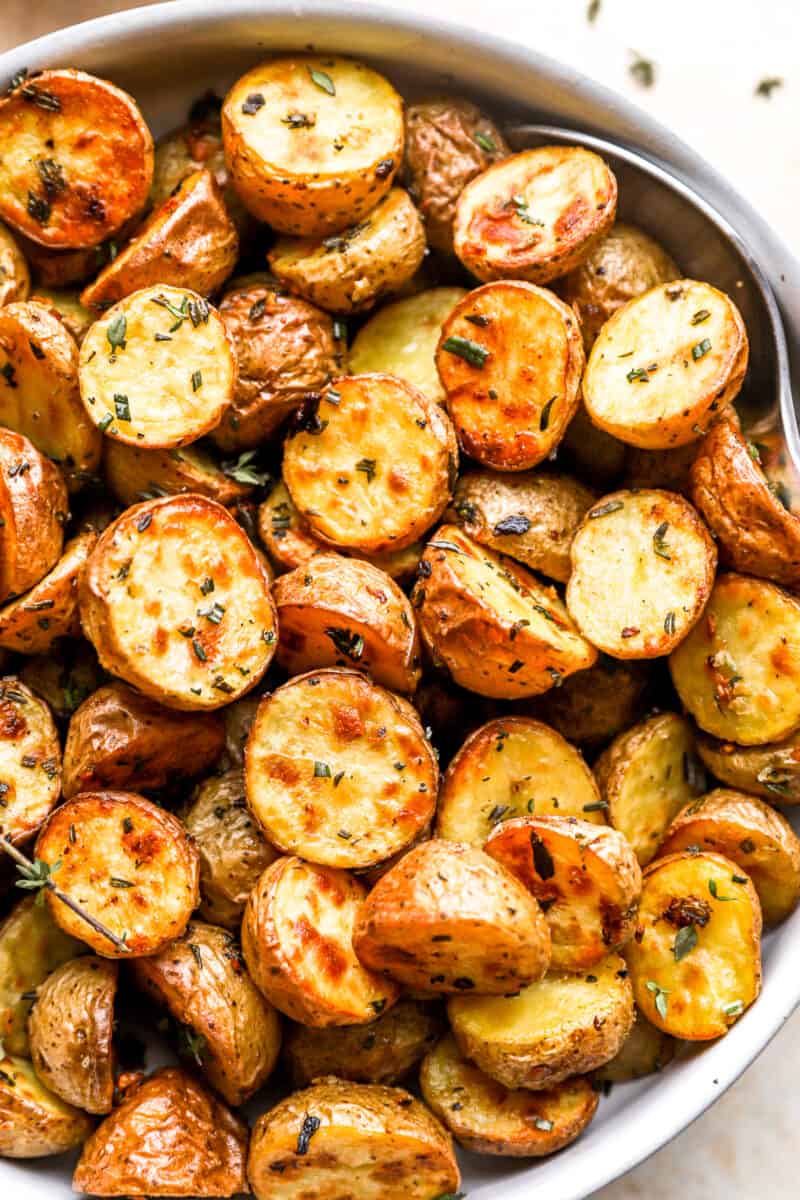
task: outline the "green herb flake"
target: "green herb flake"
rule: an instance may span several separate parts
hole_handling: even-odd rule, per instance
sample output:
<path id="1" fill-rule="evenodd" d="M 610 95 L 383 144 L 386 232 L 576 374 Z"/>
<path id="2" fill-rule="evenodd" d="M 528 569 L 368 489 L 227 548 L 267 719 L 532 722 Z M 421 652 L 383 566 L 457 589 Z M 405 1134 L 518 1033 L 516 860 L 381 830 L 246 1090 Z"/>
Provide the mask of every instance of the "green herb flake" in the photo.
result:
<path id="1" fill-rule="evenodd" d="M 633 79 L 642 87 L 649 88 L 654 85 L 656 77 L 656 71 L 655 64 L 650 60 L 640 55 L 635 53 L 634 59 L 629 66 L 629 72 Z"/>
<path id="2" fill-rule="evenodd" d="M 540 421 L 539 425 L 540 431 L 544 432 L 548 428 L 549 424 L 552 407 L 558 397 L 553 395 L 546 403 L 543 408 L 540 415 Z"/>
<path id="3" fill-rule="evenodd" d="M 201 642 L 197 638 L 193 638 L 191 642 L 194 653 L 198 660 L 204 663 L 207 662 L 207 655 Z"/>
<path id="4" fill-rule="evenodd" d="M 109 324 L 106 331 L 107 340 L 108 340 L 112 355 L 118 350 L 124 350 L 126 346 L 127 320 L 125 314 L 118 314 Z"/>
<path id="5" fill-rule="evenodd" d="M 738 1017 L 744 1010 L 744 1004 L 742 1000 L 737 1000 L 724 1006 L 722 1010 L 724 1015 L 730 1017 Z"/>
<path id="6" fill-rule="evenodd" d="M 199 370 L 195 370 L 191 376 L 191 383 L 193 392 L 197 392 L 202 385 L 202 372 Z"/>
<path id="7" fill-rule="evenodd" d="M 669 527 L 669 523 L 665 521 L 658 526 L 653 536 L 653 545 L 656 555 L 668 561 L 671 561 L 671 556 L 669 552 L 665 540 L 667 531 Z"/>
<path id="8" fill-rule="evenodd" d="M 106 431 L 112 423 L 114 419 L 113 414 L 107 412 L 98 423 L 98 429 L 102 432 Z"/>
<path id="9" fill-rule="evenodd" d="M 539 1117 L 536 1117 L 533 1122 L 536 1129 L 545 1132 L 550 1132 L 553 1128 L 553 1122 L 547 1119 Z"/>
<path id="10" fill-rule="evenodd" d="M 131 422 L 131 413 L 128 395 L 115 393 L 113 399 L 117 419 L 122 421 Z"/>
<path id="11" fill-rule="evenodd" d="M 363 458 L 356 463 L 355 470 L 366 475 L 368 483 L 372 481 L 375 477 L 376 471 L 376 459 L 371 459 Z"/>
<path id="12" fill-rule="evenodd" d="M 332 96 L 336 96 L 336 91 L 334 83 L 330 76 L 326 72 L 311 68 L 309 68 L 309 73 L 313 83 L 321 90 Z"/>
<path id="13" fill-rule="evenodd" d="M 624 508 L 624 502 L 620 500 L 614 500 L 606 503 L 588 513 L 589 519 L 596 519 L 604 517 Z"/>
<path id="14" fill-rule="evenodd" d="M 493 139 L 488 135 L 477 130 L 473 137 L 478 146 L 487 153 L 495 153 L 497 148 Z"/>
<path id="15" fill-rule="evenodd" d="M 270 479 L 269 472 L 259 469 L 256 461 L 258 450 L 250 450 L 241 454 L 238 459 L 221 462 L 221 468 L 226 477 L 245 485 L 258 486 L 266 486 Z"/>
<path id="16" fill-rule="evenodd" d="M 708 889 L 713 898 L 719 902 L 728 902 L 735 901 L 735 897 L 719 895 L 716 880 L 712 878 L 708 880 Z"/>
<path id="17" fill-rule="evenodd" d="M 673 954 L 675 962 L 679 962 L 684 958 L 696 947 L 698 939 L 695 924 L 688 924 L 678 930 L 673 945 Z"/>
<path id="18" fill-rule="evenodd" d="M 315 761 L 314 766 L 314 777 L 325 778 L 332 778 L 332 773 L 328 763 L 320 761 Z"/>
<path id="19" fill-rule="evenodd" d="M 191 952 L 199 969 L 203 970 L 203 962 L 201 948 L 200 946 L 194 943 L 188 943 Z"/>
<path id="20" fill-rule="evenodd" d="M 670 611 L 666 615 L 664 622 L 664 632 L 671 636 L 675 634 L 676 628 L 676 616 L 674 611 Z"/>
<path id="21" fill-rule="evenodd" d="M 703 323 L 710 318 L 711 314 L 708 309 L 700 309 L 692 315 L 691 324 L 693 327 Z"/>
<path id="22" fill-rule="evenodd" d="M 710 340 L 706 338 L 692 347 L 691 353 L 693 361 L 697 361 L 705 356 L 712 349 L 712 344 Z"/>
<path id="23" fill-rule="evenodd" d="M 668 1002 L 669 990 L 661 987 L 653 980 L 649 980 L 645 983 L 647 988 L 654 996 L 654 1006 L 659 1016 L 664 1020 L 666 1019 L 668 1010 Z"/>
<path id="24" fill-rule="evenodd" d="M 337 651 L 353 661 L 359 661 L 363 654 L 365 645 L 363 636 L 347 629 L 338 627 L 328 627 L 324 631 L 334 644 Z"/>
<path id="25" fill-rule="evenodd" d="M 754 95 L 767 99 L 770 99 L 774 91 L 783 87 L 785 81 L 780 77 L 775 76 L 773 77 L 767 77 L 759 81 L 755 89 Z"/>
<path id="26" fill-rule="evenodd" d="M 120 889 L 130 889 L 136 885 L 132 882 L 121 877 L 109 876 L 109 882 L 110 886 Z"/>
<path id="27" fill-rule="evenodd" d="M 595 22 L 600 12 L 602 0 L 590 0 L 586 13 L 586 20 L 591 24 Z"/>
<path id="28" fill-rule="evenodd" d="M 470 339 L 455 335 L 447 338 L 442 344 L 442 350 L 461 358 L 470 365 L 479 368 L 483 368 L 491 352 L 485 347 Z"/>
<path id="29" fill-rule="evenodd" d="M 321 1118 L 306 1113 L 303 1119 L 300 1131 L 298 1135 L 296 1149 L 296 1154 L 300 1156 L 308 1154 L 310 1141 L 321 1125 Z"/>

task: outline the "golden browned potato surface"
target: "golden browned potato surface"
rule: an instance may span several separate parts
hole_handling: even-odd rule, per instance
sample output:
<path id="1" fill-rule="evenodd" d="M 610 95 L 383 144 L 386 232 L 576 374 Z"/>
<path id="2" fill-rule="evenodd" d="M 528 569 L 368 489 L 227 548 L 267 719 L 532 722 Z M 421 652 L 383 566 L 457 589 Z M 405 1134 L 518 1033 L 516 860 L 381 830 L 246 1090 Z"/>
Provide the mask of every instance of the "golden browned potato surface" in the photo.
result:
<path id="1" fill-rule="evenodd" d="M 0 601 L 8 600 L 25 592 L 39 583 L 57 562 L 63 547 L 63 529 L 68 513 L 67 493 L 60 470 L 25 437 L 8 429 L 0 428 Z"/>
<path id="2" fill-rule="evenodd" d="M 97 534 L 91 530 L 77 535 L 64 548 L 63 554 L 51 571 L 23 595 L 0 608 L 0 647 L 28 655 L 46 653 L 58 637 L 79 637 L 80 627 L 78 612 L 79 586 L 88 557 L 97 540 Z"/>
<path id="3" fill-rule="evenodd" d="M 14 843 L 24 843 L 33 835 L 59 800 L 61 789 L 61 751 L 58 734 L 50 710 L 46 704 L 15 676 L 0 677 L 0 833 Z"/>
<path id="4" fill-rule="evenodd" d="M 93 1124 L 90 1117 L 52 1093 L 42 1084 L 28 1060 L 6 1054 L 0 1061 L 0 1156 L 11 1158 L 33 1158 L 59 1154 L 80 1146 L 90 1134 Z"/>
<path id="5" fill-rule="evenodd" d="M 247 497 L 253 491 L 253 484 L 239 482 L 237 476 L 251 477 L 250 472 L 238 470 L 236 460 L 220 464 L 206 443 L 200 442 L 185 446 L 166 449 L 144 449 L 108 437 L 104 442 L 103 475 L 110 490 L 121 503 L 127 506 L 162 495 L 189 492 L 197 493 L 227 506 Z"/>
<path id="6" fill-rule="evenodd" d="M 784 740 L 764 745 L 740 746 L 728 740 L 722 740 L 698 730 L 695 739 L 697 751 L 705 766 L 722 784 L 768 800 L 773 804 L 792 805 L 800 802 L 800 733 L 793 734 Z"/>
<path id="7" fill-rule="evenodd" d="M 27 300 L 30 289 L 30 273 L 24 254 L 10 230 L 0 223 L 0 307 L 14 302 Z"/>
<path id="8" fill-rule="evenodd" d="M 633 1026 L 614 1058 L 593 1072 L 593 1081 L 603 1084 L 621 1083 L 659 1072 L 671 1062 L 675 1054 L 677 1041 L 648 1022 L 637 1009 Z"/>

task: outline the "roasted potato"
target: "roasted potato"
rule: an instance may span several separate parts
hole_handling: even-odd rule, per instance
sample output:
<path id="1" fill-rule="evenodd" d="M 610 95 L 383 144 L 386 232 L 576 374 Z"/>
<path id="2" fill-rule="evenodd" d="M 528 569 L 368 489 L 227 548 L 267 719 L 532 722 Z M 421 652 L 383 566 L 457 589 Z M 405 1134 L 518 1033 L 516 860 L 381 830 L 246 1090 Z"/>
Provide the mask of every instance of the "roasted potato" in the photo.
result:
<path id="1" fill-rule="evenodd" d="M 675 1054 L 676 1043 L 671 1037 L 652 1025 L 636 1010 L 635 1020 L 630 1032 L 615 1057 L 593 1072 L 593 1082 L 601 1084 L 613 1084 L 635 1080 L 660 1071 L 671 1062 Z"/>
<path id="2" fill-rule="evenodd" d="M 0 608 L 0 648 L 28 655 L 48 652 L 57 638 L 79 636 L 78 597 L 80 581 L 89 555 L 97 540 L 97 533 L 89 531 L 79 534 L 66 544 L 61 557 L 51 571 L 23 595 Z"/>
<path id="3" fill-rule="evenodd" d="M 551 292 L 524 281 L 504 280 L 487 284 L 465 295 L 444 322 L 436 354 L 436 363 L 461 449 L 482 464 L 503 471 L 518 471 L 537 466 L 557 447 L 578 407 L 584 356 L 579 326 L 573 311 Z"/>
<path id="4" fill-rule="evenodd" d="M 254 68 L 236 82 L 225 99 L 221 115 L 225 156 L 234 186 L 249 211 L 280 233 L 312 237 L 335 234 L 367 214 L 390 188 L 402 159 L 404 137 L 402 100 L 387 80 L 362 63 L 334 56 L 296 55 L 273 58 Z"/>
<path id="5" fill-rule="evenodd" d="M 383 1200 L 402 1195 L 411 1200 L 443 1200 L 457 1191 L 460 1178 L 450 1136 L 424 1105 L 402 1090 L 325 1077 L 306 1090 L 291 1095 L 259 1118 L 253 1130 L 248 1160 L 248 1178 L 257 1200 L 288 1200 L 302 1194 L 305 1200 L 328 1200 L 333 1197 L 360 1196 Z"/>
<path id="6" fill-rule="evenodd" d="M 69 896 L 79 901 L 85 911 L 101 921 L 125 947 L 120 947 L 78 916 L 50 891 L 45 895 L 52 915 L 64 931 L 85 941 L 97 954 L 110 958 L 153 954 L 182 933 L 199 899 L 199 856 L 180 821 L 165 810 L 133 792 L 85 792 L 61 805 L 52 813 L 37 837 L 36 854 L 57 876 L 57 885 Z"/>
<path id="7" fill-rule="evenodd" d="M 645 871 L 636 931 L 626 953 L 636 1003 L 647 1020 L 664 1032 L 689 1041 L 703 1041 L 722 1036 L 759 995 L 761 979 L 760 941 L 762 920 L 757 894 L 748 876 L 737 874 L 736 864 L 718 854 L 693 851 L 673 854 L 654 860 Z"/>
<path id="8" fill-rule="evenodd" d="M 63 478 L 58 468 L 25 437 L 8 429 L 0 428 L 0 603 L 20 595 L 37 585 L 57 562 L 63 548 L 63 528 L 68 518 L 68 500 Z"/>
<path id="9" fill-rule="evenodd" d="M 645 489 L 658 488 L 679 493 L 690 499 L 689 480 L 690 470 L 702 443 L 693 442 L 667 450 L 646 450 L 631 446 L 625 447 L 625 460 L 624 485 L 627 489 Z M 724 411 L 722 419 L 734 409 L 730 408 Z"/>
<path id="10" fill-rule="evenodd" d="M 30 274 L 24 254 L 10 230 L 0 223 L 0 307 L 8 304 L 27 300 L 30 290 Z"/>
<path id="11" fill-rule="evenodd" d="M 800 803 L 800 731 L 782 741 L 765 745 L 743 746 L 715 738 L 697 729 L 695 736 L 696 749 L 706 768 L 722 783 L 732 788 L 767 799 L 773 804 L 790 805 Z"/>
<path id="12" fill-rule="evenodd" d="M 438 786 L 438 770 L 433 750 L 425 737 L 414 708 L 354 670 L 321 670 L 295 677 L 262 700 L 247 742 L 245 780 L 249 808 L 269 842 L 288 854 L 297 854 L 309 862 L 347 868 L 364 868 L 383 861 L 412 844 L 433 818 Z"/>
<path id="13" fill-rule="evenodd" d="M 109 1113 L 113 1103 L 115 1058 L 113 1049 L 114 1005 L 118 980 L 118 963 L 90 955 L 86 955 L 66 962 L 55 970 L 38 989 L 28 1025 L 31 1055 L 36 1073 L 43 1084 L 67 1103 L 93 1114 Z"/>
<path id="14" fill-rule="evenodd" d="M 135 230 L 138 224 L 138 218 L 131 218 L 108 240 L 90 247 L 67 249 L 55 249 L 40 244 L 19 234 L 18 239 L 37 287 L 61 289 L 72 288 L 87 282 L 113 258 L 119 248 Z"/>
<path id="15" fill-rule="evenodd" d="M 100 666 L 92 646 L 85 639 L 61 639 L 47 654 L 25 657 L 20 672 L 20 677 L 27 686 L 47 703 L 54 717 L 59 721 L 67 721 L 83 700 L 106 681 L 106 676 Z"/>
<path id="16" fill-rule="evenodd" d="M 219 464 L 204 442 L 170 449 L 143 449 L 109 437 L 104 443 L 103 474 L 110 490 L 122 504 L 127 506 L 163 495 L 190 492 L 199 494 L 227 506 L 247 497 L 253 490 L 253 484 L 239 482 L 237 476 L 249 474 L 246 469 L 242 473 L 234 463 Z"/>
<path id="17" fill-rule="evenodd" d="M 30 297 L 31 301 L 48 307 L 56 314 L 79 347 L 95 316 L 82 305 L 77 291 L 48 288 L 39 285 Z M 85 415 L 82 411 L 79 418 L 85 422 Z"/>
<path id="18" fill-rule="evenodd" d="M 58 802 L 61 792 L 61 751 L 58 735 L 48 706 L 14 675 L 0 678 L 0 835 L 16 844 L 27 842 Z"/>
<path id="19" fill-rule="evenodd" d="M 611 493 L 589 508 L 571 543 L 572 569 L 567 586 L 566 602 L 571 618 L 590 643 L 616 658 L 650 658 L 668 655 L 687 635 L 700 618 L 713 586 L 717 557 L 715 542 L 694 508 L 678 494 L 654 489 Z"/>
<path id="20" fill-rule="evenodd" d="M 0 1061 L 0 1157 L 15 1158 L 33 1158 L 59 1154 L 81 1145 L 90 1134 L 94 1123 L 89 1116 L 48 1091 L 38 1078 L 31 1063 L 25 1059 L 6 1054 Z"/>
<path id="21" fill-rule="evenodd" d="M 264 566 L 243 531 L 226 509 L 197 494 L 154 499 L 130 508 L 104 532 L 91 556 L 81 584 L 80 605 L 83 629 L 107 669 L 147 695 L 171 707 L 188 710 L 220 708 L 252 688 L 266 672 L 277 640 L 274 609 Z"/>
<path id="22" fill-rule="evenodd" d="M 397 985 L 362 966 L 353 950 L 352 935 L 367 891 L 362 884 L 344 871 L 308 863 L 297 857 L 278 858 L 263 874 L 249 895 L 242 924 L 242 946 L 247 967 L 258 988 L 276 1008 L 294 1020 L 316 1027 L 367 1024 L 400 998 Z"/>
<path id="23" fill-rule="evenodd" d="M 551 725 L 567 739 L 591 749 L 606 743 L 618 733 L 635 722 L 644 710 L 651 682 L 650 665 L 642 661 L 614 659 L 603 653 L 589 669 L 577 672 L 537 701 L 530 702 L 531 714 Z"/>
<path id="24" fill-rule="evenodd" d="M 605 492 L 619 481 L 626 464 L 628 448 L 623 443 L 592 423 L 581 400 L 558 448 L 559 462 L 588 484 Z"/>

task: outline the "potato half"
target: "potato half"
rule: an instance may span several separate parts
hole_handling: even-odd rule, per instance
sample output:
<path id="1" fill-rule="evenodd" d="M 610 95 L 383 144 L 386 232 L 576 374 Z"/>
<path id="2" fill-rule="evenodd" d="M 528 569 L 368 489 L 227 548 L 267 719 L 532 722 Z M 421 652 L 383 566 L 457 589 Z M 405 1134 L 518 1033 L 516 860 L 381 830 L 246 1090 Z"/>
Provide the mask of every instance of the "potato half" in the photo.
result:
<path id="1" fill-rule="evenodd" d="M 44 457 L 27 438 L 8 429 L 0 428 L 0 602 L 19 596 L 39 583 L 56 564 L 62 552 L 64 526 L 68 518 L 68 497 L 61 472 L 49 459 Z"/>
<path id="2" fill-rule="evenodd" d="M 88 1115 L 62 1100 L 46 1088 L 35 1073 L 32 1063 L 26 1059 L 6 1054 L 0 1061 L 0 1157 L 15 1158 L 35 1158 L 59 1154 L 80 1146 L 90 1134 L 94 1123 Z"/>
<path id="3" fill-rule="evenodd" d="M 95 316 L 81 304 L 78 292 L 68 289 L 46 288 L 39 283 L 30 298 L 31 301 L 41 304 L 49 308 L 58 318 L 79 347 Z M 80 417 L 85 423 L 86 419 L 85 413 L 81 412 Z"/>
<path id="4" fill-rule="evenodd" d="M 235 461 L 221 465 L 204 442 L 167 449 L 143 449 L 109 437 L 104 443 L 103 474 L 110 491 L 125 507 L 160 496 L 190 492 L 200 494 L 227 507 L 252 494 L 254 484 L 238 482 L 237 475 L 249 476 L 249 472 L 238 470 Z"/>
<path id="5" fill-rule="evenodd" d="M 614 1058 L 593 1072 L 593 1082 L 603 1084 L 622 1083 L 659 1072 L 673 1060 L 676 1048 L 675 1040 L 652 1025 L 636 1010 L 635 1023 Z"/>
<path id="6" fill-rule="evenodd" d="M 24 255 L 11 230 L 0 224 L 0 306 L 27 300 L 30 290 L 30 272 Z"/>
<path id="7" fill-rule="evenodd" d="M 28 592 L 0 608 L 0 647 L 28 655 L 46 653 L 57 638 L 78 636 L 80 629 L 78 614 L 79 585 L 90 553 L 97 541 L 97 534 L 91 531 L 76 535 L 64 548 L 63 554 L 51 571 Z"/>
<path id="8" fill-rule="evenodd" d="M 652 680 L 651 665 L 643 661 L 615 659 L 601 654 L 589 670 L 581 670 L 563 681 L 560 686 L 551 690 L 543 697 L 530 703 L 531 714 L 551 725 L 567 739 L 590 748 L 599 747 L 636 721 L 646 709 L 646 703 Z"/>
<path id="9" fill-rule="evenodd" d="M 772 804 L 793 805 L 800 803 L 800 732 L 793 734 L 783 741 L 765 745 L 743 746 L 715 738 L 698 730 L 695 739 L 697 751 L 704 764 L 714 777 L 727 786 L 769 800 Z"/>
<path id="10" fill-rule="evenodd" d="M 223 194 L 225 206 L 243 241 L 251 238 L 254 232 L 255 221 L 245 209 L 230 180 L 223 149 L 220 111 L 222 101 L 213 93 L 207 93 L 193 104 L 188 114 L 188 122 L 158 138 L 154 155 L 154 169 L 149 201 L 152 207 L 158 207 L 170 196 L 184 179 L 203 168 L 210 171 Z"/>
<path id="11" fill-rule="evenodd" d="M 15 844 L 24 843 L 33 835 L 58 802 L 61 792 L 61 751 L 58 734 L 48 705 L 15 676 L 6 676 L 0 679 L 0 833 Z"/>

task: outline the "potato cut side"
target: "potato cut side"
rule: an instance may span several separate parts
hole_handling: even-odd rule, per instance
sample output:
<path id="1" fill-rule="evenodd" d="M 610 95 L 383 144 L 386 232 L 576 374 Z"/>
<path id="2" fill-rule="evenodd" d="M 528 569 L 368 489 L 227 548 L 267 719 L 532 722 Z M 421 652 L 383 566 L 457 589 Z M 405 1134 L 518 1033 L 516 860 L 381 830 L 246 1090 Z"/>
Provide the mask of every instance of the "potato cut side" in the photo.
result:
<path id="1" fill-rule="evenodd" d="M 81 304 L 78 292 L 67 289 L 49 288 L 42 286 L 40 281 L 31 297 L 31 301 L 48 307 L 58 317 L 79 347 L 95 316 Z M 85 413 L 80 412 L 81 420 L 86 421 Z"/>
<path id="2" fill-rule="evenodd" d="M 611 493 L 589 509 L 574 538 L 571 549 L 572 567 L 566 594 L 568 611 L 586 638 L 594 645 L 617 658 L 649 658 L 667 655 L 684 639 L 700 617 L 713 586 L 717 554 L 715 544 L 695 509 L 678 494 L 654 489 Z"/>
<path id="3" fill-rule="evenodd" d="M 269 842 L 289 854 L 297 854 L 308 861 L 339 867 L 362 868 L 378 863 L 410 845 L 432 820 L 438 786 L 436 759 L 413 708 L 353 670 L 325 670 L 295 677 L 262 701 L 249 735 L 246 754 L 247 803 Z"/>
<path id="4" fill-rule="evenodd" d="M 559 443 L 577 409 L 584 356 L 579 325 L 573 311 L 550 291 L 522 281 L 505 280 L 487 284 L 465 295 L 444 322 L 436 354 L 437 366 L 461 449 L 482 464 L 503 471 L 528 469 L 545 460 Z"/>
<path id="5" fill-rule="evenodd" d="M 61 794 L 61 752 L 58 734 L 48 705 L 15 676 L 5 676 L 0 681 L 0 835 L 17 844 L 25 842 L 39 827 L 58 802 Z"/>
<path id="6" fill-rule="evenodd" d="M 56 564 L 62 552 L 64 526 L 68 519 L 68 497 L 61 472 L 49 459 L 44 457 L 25 436 L 0 427 L 0 602 L 15 598 L 38 584 Z"/>
<path id="7" fill-rule="evenodd" d="M 675 1054 L 676 1040 L 649 1023 L 637 1009 L 634 1025 L 615 1057 L 592 1073 L 594 1083 L 610 1084 L 627 1082 L 659 1072 L 671 1062 Z"/>
<path id="8" fill-rule="evenodd" d="M 81 345 L 79 375 L 81 397 L 92 422 L 109 437 L 142 448 L 170 448 L 193 442 L 219 424 L 233 398 L 237 368 L 231 340 L 219 315 L 197 293 L 172 286 L 154 286 L 132 293 L 101 316 L 90 329 Z"/>
<path id="9" fill-rule="evenodd" d="M 65 1102 L 46 1088 L 35 1073 L 32 1063 L 26 1059 L 6 1054 L 0 1061 L 0 1156 L 10 1158 L 35 1158 L 64 1153 L 81 1145 L 91 1133 L 93 1122 L 87 1114 Z"/>
<path id="10" fill-rule="evenodd" d="M 78 610 L 79 585 L 89 556 L 97 540 L 97 534 L 90 531 L 78 535 L 67 544 L 60 559 L 48 574 L 28 592 L 0 608 L 0 647 L 23 654 L 38 654 L 47 652 L 57 638 L 78 636 L 80 629 Z"/>
<path id="11" fill-rule="evenodd" d="M 711 422 L 736 397 L 743 383 L 748 361 L 748 338 L 742 318 L 732 299 L 708 284 L 685 279 L 656 286 L 619 309 L 603 327 L 592 348 L 583 382 L 583 394 L 589 416 L 601 429 L 632 445 L 647 449 L 669 449 L 702 438 Z"/>
<path id="12" fill-rule="evenodd" d="M 266 672 L 277 641 L 275 614 L 266 571 L 247 537 L 227 510 L 198 494 L 152 500 L 129 509 L 104 532 L 92 554 L 82 582 L 80 603 L 83 628 L 107 670 L 169 707 L 187 710 L 220 708 L 253 687 Z"/>
<path id="13" fill-rule="evenodd" d="M 598 155 L 579 146 L 545 146 L 515 154 L 490 167 L 466 186 L 458 199 L 453 230 L 455 252 L 470 272 L 484 280 L 518 278 L 541 284 L 567 273 L 581 262 L 613 224 L 617 205 L 617 182 L 609 167 Z"/>
<path id="14" fill-rule="evenodd" d="M 30 292 L 31 281 L 28 264 L 22 251 L 11 230 L 0 224 L 0 306 L 6 306 L 12 303 L 26 301 Z"/>
<path id="15" fill-rule="evenodd" d="M 765 745 L 741 746 L 726 740 L 720 740 L 697 729 L 695 739 L 697 751 L 705 766 L 723 785 L 766 799 L 773 804 L 792 805 L 800 803 L 800 731 L 781 741 Z"/>
<path id="16" fill-rule="evenodd" d="M 229 507 L 253 492 L 253 484 L 239 482 L 235 475 L 248 476 L 250 472 L 238 470 L 234 461 L 221 465 L 204 442 L 168 449 L 143 449 L 109 437 L 104 444 L 103 474 L 110 491 L 123 505 L 128 506 L 161 496 L 193 492 Z"/>
<path id="17" fill-rule="evenodd" d="M 600 655 L 593 666 L 564 680 L 562 685 L 530 704 L 531 715 L 539 717 L 571 741 L 590 748 L 606 745 L 610 739 L 634 723 L 645 709 L 652 684 L 652 664 L 639 660 L 622 660 Z"/>

